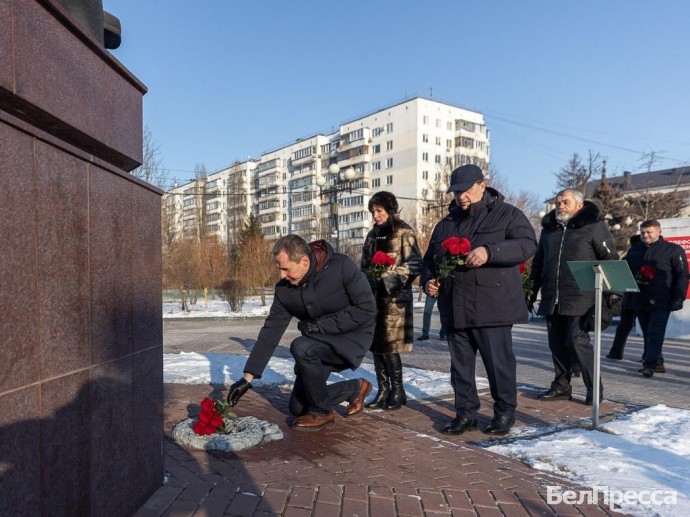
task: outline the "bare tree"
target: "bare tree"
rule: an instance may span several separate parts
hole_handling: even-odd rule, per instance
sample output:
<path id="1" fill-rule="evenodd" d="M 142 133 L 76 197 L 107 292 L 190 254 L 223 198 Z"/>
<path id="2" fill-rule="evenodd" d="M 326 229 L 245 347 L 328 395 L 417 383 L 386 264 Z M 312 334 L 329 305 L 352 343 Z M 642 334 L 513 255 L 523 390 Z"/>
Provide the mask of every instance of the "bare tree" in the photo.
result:
<path id="1" fill-rule="evenodd" d="M 598 153 L 593 153 L 590 149 L 586 163 L 583 163 L 578 153 L 574 153 L 573 156 L 565 167 L 561 168 L 559 172 L 555 173 L 558 190 L 569 189 L 579 190 L 586 195 L 586 184 L 590 181 L 600 176 L 602 171 L 605 167 L 605 159 Z"/>
<path id="2" fill-rule="evenodd" d="M 265 287 L 276 279 L 276 271 L 271 254 L 273 243 L 266 240 L 261 232 L 260 224 L 251 214 L 241 232 L 239 250 L 238 277 L 245 283 L 246 288 L 258 289 L 262 304 L 266 306 Z"/>
<path id="3" fill-rule="evenodd" d="M 167 171 L 163 166 L 159 156 L 159 145 L 154 142 L 151 130 L 148 125 L 145 125 L 143 135 L 143 142 L 142 165 L 133 170 L 130 174 L 159 188 L 164 191 L 167 181 Z"/>

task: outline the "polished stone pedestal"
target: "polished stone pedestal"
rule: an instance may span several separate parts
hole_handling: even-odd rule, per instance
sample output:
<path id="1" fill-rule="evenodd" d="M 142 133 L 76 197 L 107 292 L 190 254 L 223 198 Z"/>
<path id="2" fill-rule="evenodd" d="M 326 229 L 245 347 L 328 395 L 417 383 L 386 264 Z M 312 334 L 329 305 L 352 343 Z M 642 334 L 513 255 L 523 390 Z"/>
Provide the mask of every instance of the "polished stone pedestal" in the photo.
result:
<path id="1" fill-rule="evenodd" d="M 4 0 L 0 2 L 0 330 L 0 515 L 31 515 L 107 516 L 130 515 L 160 486 L 163 478 L 162 445 L 162 335 L 161 312 L 160 191 L 127 174 L 142 161 L 142 97 L 146 90 L 95 38 L 81 30 L 54 0 Z"/>

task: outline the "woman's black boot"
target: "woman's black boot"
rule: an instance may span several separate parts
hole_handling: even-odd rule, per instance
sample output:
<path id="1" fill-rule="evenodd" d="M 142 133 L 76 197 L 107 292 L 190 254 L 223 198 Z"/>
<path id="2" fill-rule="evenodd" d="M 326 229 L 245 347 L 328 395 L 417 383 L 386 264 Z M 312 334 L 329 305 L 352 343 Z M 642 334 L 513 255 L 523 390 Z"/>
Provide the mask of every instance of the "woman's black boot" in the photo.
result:
<path id="1" fill-rule="evenodd" d="M 383 407 L 384 410 L 394 410 L 399 408 L 407 403 L 406 395 L 403 386 L 402 363 L 400 356 L 397 352 L 392 354 L 384 354 L 383 356 L 390 379 L 391 390 L 385 405 Z"/>
<path id="2" fill-rule="evenodd" d="M 375 370 L 378 386 L 378 391 L 375 398 L 364 406 L 367 408 L 374 409 L 382 408 L 386 403 L 389 397 L 390 392 L 389 377 L 388 373 L 386 369 L 386 365 L 383 359 L 383 355 L 374 353 L 373 355 L 374 359 Z"/>

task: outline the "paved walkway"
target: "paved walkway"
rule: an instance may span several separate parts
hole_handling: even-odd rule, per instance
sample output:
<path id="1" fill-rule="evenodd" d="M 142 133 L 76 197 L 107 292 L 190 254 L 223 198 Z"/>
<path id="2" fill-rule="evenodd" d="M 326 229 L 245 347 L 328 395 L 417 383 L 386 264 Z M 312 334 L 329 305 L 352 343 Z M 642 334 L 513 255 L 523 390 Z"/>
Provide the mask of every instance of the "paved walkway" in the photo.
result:
<path id="1" fill-rule="evenodd" d="M 497 440 L 477 430 L 458 437 L 443 435 L 437 431 L 454 414 L 452 397 L 412 402 L 398 411 L 368 411 L 353 418 L 338 418 L 335 428 L 314 433 L 293 432 L 285 423 L 289 393 L 272 387 L 260 387 L 247 393 L 236 410 L 240 416 L 249 415 L 280 424 L 285 439 L 233 454 L 184 450 L 173 443 L 168 434 L 176 423 L 187 417 L 188 407 L 215 391 L 212 386 L 165 385 L 165 482 L 136 515 L 140 517 L 157 516 L 444 516 L 613 515 L 603 504 L 553 507 L 546 504 L 547 485 L 573 486 L 567 481 L 530 468 L 520 462 L 491 453 L 483 447 Z M 601 406 L 602 421 L 637 407 L 662 402 L 675 407 L 688 407 L 688 395 L 682 396 L 690 378 L 690 360 L 685 342 L 670 342 L 666 359 L 669 373 L 646 379 L 636 372 L 641 348 L 640 337 L 631 337 L 626 354 L 631 360 L 620 362 L 604 360 L 602 367 L 607 400 Z M 549 432 L 554 424 L 573 427 L 590 424 L 591 409 L 578 401 L 543 402 L 536 400 L 537 389 L 547 387 L 553 375 L 543 325 L 538 322 L 515 328 L 515 350 L 518 357 L 519 405 L 513 436 L 528 428 Z M 180 351 L 247 353 L 262 321 L 258 320 L 165 322 L 165 353 Z M 404 355 L 406 365 L 447 371 L 449 358 L 446 344 L 433 340 L 419 343 L 414 353 Z M 483 392 L 480 430 L 488 424 L 491 414 L 491 399 Z M 584 398 L 584 389 L 578 380 L 574 385 L 576 398 Z M 613 330 L 604 337 L 604 348 L 607 352 Z M 287 348 L 280 346 L 276 355 L 288 357 Z M 282 342 L 291 340 L 292 328 Z M 478 361 L 478 375 L 484 374 Z"/>

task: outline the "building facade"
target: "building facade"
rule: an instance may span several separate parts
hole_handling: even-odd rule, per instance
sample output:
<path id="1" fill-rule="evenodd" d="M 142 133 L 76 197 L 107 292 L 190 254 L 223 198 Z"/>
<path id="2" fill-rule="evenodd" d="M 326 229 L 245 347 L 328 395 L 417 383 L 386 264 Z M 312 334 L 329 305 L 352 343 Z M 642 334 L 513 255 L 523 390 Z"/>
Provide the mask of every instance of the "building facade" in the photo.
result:
<path id="1" fill-rule="evenodd" d="M 174 235 L 189 238 L 212 235 L 224 242 L 234 243 L 244 222 L 252 213 L 259 222 L 265 236 L 271 240 L 290 233 L 298 234 L 309 240 L 326 238 L 338 249 L 356 255 L 373 221 L 366 207 L 372 194 L 381 190 L 391 191 L 397 196 L 401 209 L 401 217 L 412 223 L 430 204 L 448 201 L 445 197 L 449 174 L 457 166 L 473 162 L 487 172 L 490 155 L 490 135 L 481 113 L 426 98 L 416 97 L 343 123 L 331 134 L 317 134 L 262 154 L 259 159 L 238 163 L 203 180 L 197 180 L 175 187 L 163 197 L 164 214 Z"/>

